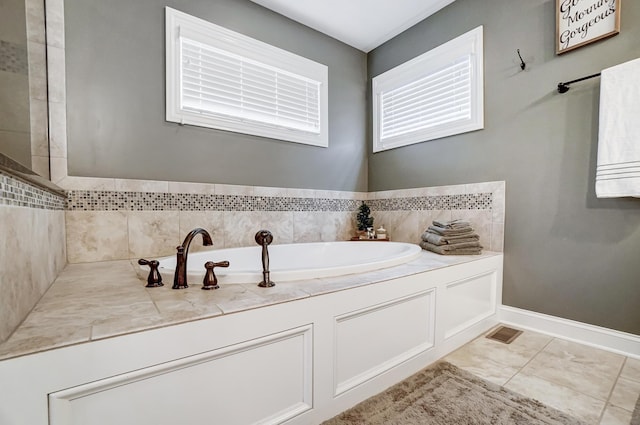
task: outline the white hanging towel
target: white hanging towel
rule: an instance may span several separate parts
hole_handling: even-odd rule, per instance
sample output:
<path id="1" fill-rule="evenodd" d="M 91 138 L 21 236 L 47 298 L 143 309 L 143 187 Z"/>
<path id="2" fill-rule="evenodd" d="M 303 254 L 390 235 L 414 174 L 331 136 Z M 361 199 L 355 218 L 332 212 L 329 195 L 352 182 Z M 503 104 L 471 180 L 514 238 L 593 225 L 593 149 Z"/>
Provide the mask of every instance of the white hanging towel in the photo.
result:
<path id="1" fill-rule="evenodd" d="M 595 191 L 598 198 L 625 197 L 640 197 L 640 58 L 603 70 L 601 76 L 598 148 Z"/>

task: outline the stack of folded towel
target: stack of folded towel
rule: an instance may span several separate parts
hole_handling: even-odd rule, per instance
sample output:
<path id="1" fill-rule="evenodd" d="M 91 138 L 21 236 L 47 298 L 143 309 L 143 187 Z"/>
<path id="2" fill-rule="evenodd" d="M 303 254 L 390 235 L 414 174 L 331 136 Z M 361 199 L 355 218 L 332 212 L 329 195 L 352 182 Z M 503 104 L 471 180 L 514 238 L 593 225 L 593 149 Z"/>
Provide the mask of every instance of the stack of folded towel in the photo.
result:
<path id="1" fill-rule="evenodd" d="M 475 233 L 469 222 L 461 220 L 443 221 L 434 220 L 431 225 L 422 235 L 420 245 L 423 249 L 443 255 L 470 255 L 481 254 L 482 248 L 479 241 L 479 236 Z"/>

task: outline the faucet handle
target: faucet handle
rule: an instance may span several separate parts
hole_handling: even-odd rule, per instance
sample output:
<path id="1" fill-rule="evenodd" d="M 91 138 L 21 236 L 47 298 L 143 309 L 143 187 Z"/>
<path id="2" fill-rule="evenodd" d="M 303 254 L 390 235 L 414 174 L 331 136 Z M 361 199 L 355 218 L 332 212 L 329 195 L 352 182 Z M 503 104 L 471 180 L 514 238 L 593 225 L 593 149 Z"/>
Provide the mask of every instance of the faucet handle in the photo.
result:
<path id="1" fill-rule="evenodd" d="M 154 260 L 139 259 L 138 262 L 139 265 L 146 265 L 150 266 L 150 270 L 149 274 L 147 278 L 147 283 L 146 287 L 150 288 L 155 287 L 165 286 L 162 282 L 162 277 L 158 270 L 159 262 L 160 261 Z"/>
<path id="2" fill-rule="evenodd" d="M 218 282 L 213 269 L 216 267 L 229 267 L 230 264 L 229 261 L 215 262 L 209 261 L 205 263 L 206 273 L 203 282 L 202 290 L 210 290 L 219 288 Z"/>

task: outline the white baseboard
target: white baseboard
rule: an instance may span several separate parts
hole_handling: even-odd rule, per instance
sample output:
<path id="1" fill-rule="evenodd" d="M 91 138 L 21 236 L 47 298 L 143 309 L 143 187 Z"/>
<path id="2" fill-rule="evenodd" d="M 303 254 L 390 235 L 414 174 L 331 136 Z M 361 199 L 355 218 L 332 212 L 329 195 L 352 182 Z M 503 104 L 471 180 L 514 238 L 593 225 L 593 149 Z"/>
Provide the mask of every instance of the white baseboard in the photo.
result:
<path id="1" fill-rule="evenodd" d="M 640 336 L 571 320 L 508 306 L 502 305 L 499 308 L 499 319 L 501 323 L 518 328 L 535 331 L 556 337 L 620 354 L 640 360 Z"/>

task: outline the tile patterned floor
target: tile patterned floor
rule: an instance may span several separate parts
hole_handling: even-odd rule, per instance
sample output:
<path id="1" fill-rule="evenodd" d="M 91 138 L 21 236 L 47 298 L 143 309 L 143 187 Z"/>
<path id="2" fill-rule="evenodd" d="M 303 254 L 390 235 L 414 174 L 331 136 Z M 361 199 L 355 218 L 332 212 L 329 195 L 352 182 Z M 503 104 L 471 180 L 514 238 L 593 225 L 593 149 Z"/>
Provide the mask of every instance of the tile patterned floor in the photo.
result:
<path id="1" fill-rule="evenodd" d="M 537 400 L 579 418 L 589 424 L 600 425 L 628 425 L 637 400 L 640 395 L 640 360 L 530 331 L 525 331 L 509 345 L 481 336 L 448 356 L 444 359 L 480 377 Z"/>

